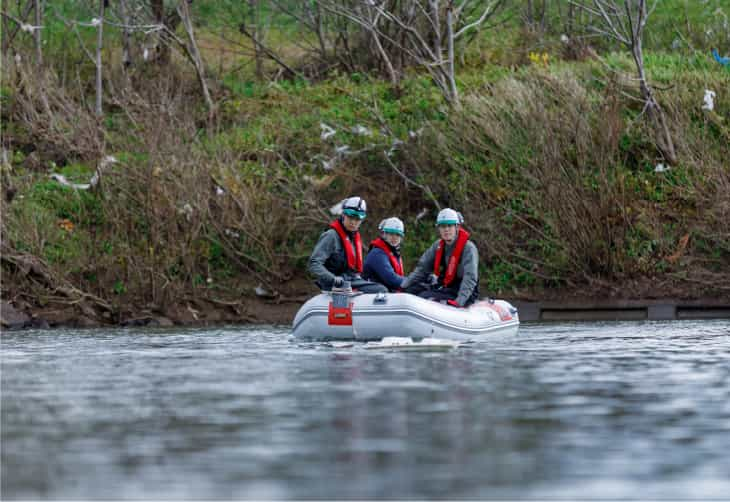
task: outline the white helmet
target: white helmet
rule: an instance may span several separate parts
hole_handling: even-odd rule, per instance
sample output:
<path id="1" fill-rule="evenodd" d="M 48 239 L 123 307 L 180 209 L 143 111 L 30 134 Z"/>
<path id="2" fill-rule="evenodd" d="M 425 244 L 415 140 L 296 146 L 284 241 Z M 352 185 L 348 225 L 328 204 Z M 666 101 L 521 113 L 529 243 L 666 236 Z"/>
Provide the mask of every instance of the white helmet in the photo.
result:
<path id="1" fill-rule="evenodd" d="M 436 225 L 458 225 L 463 224 L 463 218 L 461 214 L 454 210 L 450 208 L 445 208 L 438 213 L 436 221 Z"/>
<path id="2" fill-rule="evenodd" d="M 355 196 L 345 199 L 342 203 L 342 213 L 349 216 L 361 219 L 362 221 L 366 216 L 367 208 L 365 200 L 360 197 Z"/>
<path id="3" fill-rule="evenodd" d="M 381 221 L 378 227 L 381 233 L 390 233 L 399 235 L 404 237 L 404 224 L 399 218 L 395 217 L 391 217 Z"/>

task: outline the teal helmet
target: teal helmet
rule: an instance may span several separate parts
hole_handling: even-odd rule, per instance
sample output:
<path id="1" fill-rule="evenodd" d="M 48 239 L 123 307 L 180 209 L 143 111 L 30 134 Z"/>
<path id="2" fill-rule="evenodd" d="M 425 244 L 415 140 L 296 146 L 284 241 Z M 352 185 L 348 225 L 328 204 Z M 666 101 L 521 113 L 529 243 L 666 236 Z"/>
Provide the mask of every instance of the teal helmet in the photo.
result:
<path id="1" fill-rule="evenodd" d="M 391 217 L 384 220 L 379 224 L 378 228 L 381 233 L 387 233 L 396 234 L 400 236 L 404 236 L 404 224 L 399 218 L 395 217 Z"/>
<path id="2" fill-rule="evenodd" d="M 463 218 L 461 214 L 454 210 L 450 208 L 445 208 L 438 213 L 436 221 L 436 225 L 459 225 L 463 224 Z"/>
<path id="3" fill-rule="evenodd" d="M 360 197 L 355 196 L 345 199 L 342 203 L 342 214 L 352 217 L 357 218 L 362 220 L 366 217 L 367 209 L 365 200 Z"/>

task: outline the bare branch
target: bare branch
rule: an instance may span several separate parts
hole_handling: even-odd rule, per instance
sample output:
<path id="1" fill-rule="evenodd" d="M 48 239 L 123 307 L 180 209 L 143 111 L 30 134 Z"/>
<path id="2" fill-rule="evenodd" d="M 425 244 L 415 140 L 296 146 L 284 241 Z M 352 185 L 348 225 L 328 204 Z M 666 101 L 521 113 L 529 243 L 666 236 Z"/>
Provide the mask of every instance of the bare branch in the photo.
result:
<path id="1" fill-rule="evenodd" d="M 97 28 L 97 42 L 95 63 L 96 69 L 96 97 L 95 112 L 97 117 L 101 117 L 103 115 L 102 102 L 102 94 L 103 90 L 102 85 L 102 59 L 103 37 L 103 23 L 105 12 L 105 0 L 99 0 L 99 22 Z"/>
<path id="2" fill-rule="evenodd" d="M 454 39 L 458 39 L 462 35 L 467 32 L 474 28 L 478 27 L 484 23 L 489 17 L 495 13 L 497 7 L 502 2 L 498 0 L 496 2 L 490 3 L 486 6 L 481 16 L 475 21 L 465 26 L 459 30 L 454 34 Z M 455 16 L 458 20 L 459 15 L 458 11 Z M 462 6 L 462 8 L 466 5 L 466 1 Z"/>

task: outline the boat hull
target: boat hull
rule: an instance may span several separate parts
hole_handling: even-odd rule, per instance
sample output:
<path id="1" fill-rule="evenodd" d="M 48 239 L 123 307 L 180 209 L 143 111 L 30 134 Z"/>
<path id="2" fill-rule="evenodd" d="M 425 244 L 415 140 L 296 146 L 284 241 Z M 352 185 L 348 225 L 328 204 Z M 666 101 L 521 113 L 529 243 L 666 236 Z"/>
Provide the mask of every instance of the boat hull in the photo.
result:
<path id="1" fill-rule="evenodd" d="M 500 300 L 478 302 L 466 309 L 460 309 L 405 293 L 373 294 L 353 294 L 342 300 L 349 310 L 339 321 L 333 315 L 333 301 L 338 294 L 323 293 L 308 300 L 300 309 L 293 322 L 293 333 L 296 338 L 315 340 L 339 340 L 374 341 L 389 336 L 408 337 L 416 340 L 424 338 L 441 338 L 463 341 L 475 340 L 496 335 L 509 335 L 518 332 L 519 319 L 516 309 L 506 301 Z"/>

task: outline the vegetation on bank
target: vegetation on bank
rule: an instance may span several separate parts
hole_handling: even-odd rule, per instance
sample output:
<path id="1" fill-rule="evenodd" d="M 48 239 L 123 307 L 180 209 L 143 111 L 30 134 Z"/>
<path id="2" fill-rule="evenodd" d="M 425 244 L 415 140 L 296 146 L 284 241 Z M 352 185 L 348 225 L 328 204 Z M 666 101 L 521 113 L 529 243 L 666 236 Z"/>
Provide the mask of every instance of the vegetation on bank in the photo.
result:
<path id="1" fill-rule="evenodd" d="M 730 40 L 714 10 L 704 21 L 696 2 L 666 1 L 652 14 L 655 27 L 647 35 L 646 70 L 666 115 L 678 158 L 672 166 L 663 159 L 639 95 L 631 56 L 603 39 L 579 46 L 579 55 L 560 42 L 560 25 L 538 32 L 523 25 L 519 2 L 463 52 L 456 76 L 461 104 L 452 107 L 427 73 L 417 67 L 406 68 L 397 88 L 376 69 L 347 72 L 336 66 L 315 78 L 280 74 L 268 59 L 263 70 L 269 78 L 257 78 L 252 67 L 241 70 L 248 57 L 230 55 L 219 37 L 221 9 L 202 1 L 193 13 L 215 112 L 207 110 L 194 69 L 175 53 L 166 64 L 139 64 L 123 72 L 118 42 L 105 46 L 104 115 L 96 117 L 93 104 L 93 67 L 83 54 L 69 61 L 70 40 L 60 25 L 48 32 L 43 72 L 31 64 L 31 42 L 20 40 L 3 57 L 2 100 L 3 164 L 2 236 L 3 298 L 22 296 L 35 303 L 88 301 L 97 309 L 114 312 L 126 304 L 163 306 L 189 297 L 225 301 L 252 294 L 258 284 L 290 294 L 307 292 L 305 266 L 314 242 L 331 217 L 329 207 L 351 193 L 364 196 L 371 210 L 362 230 L 366 241 L 374 237 L 379 219 L 397 214 L 406 222 L 404 253 L 408 270 L 435 237 L 433 220 L 439 206 L 461 209 L 481 253 L 481 291 L 508 297 L 538 298 L 578 291 L 622 295 L 729 295 L 730 264 L 730 72 L 709 56 L 715 42 L 728 53 Z M 101 181 L 89 190 L 64 186 L 49 175 L 58 173 L 73 183 L 87 183 L 97 173 Z M 273 29 L 268 41 L 286 55 L 286 36 Z M 713 111 L 702 109 L 705 89 L 715 91 Z M 303 56 L 290 44 L 290 65 Z"/>

